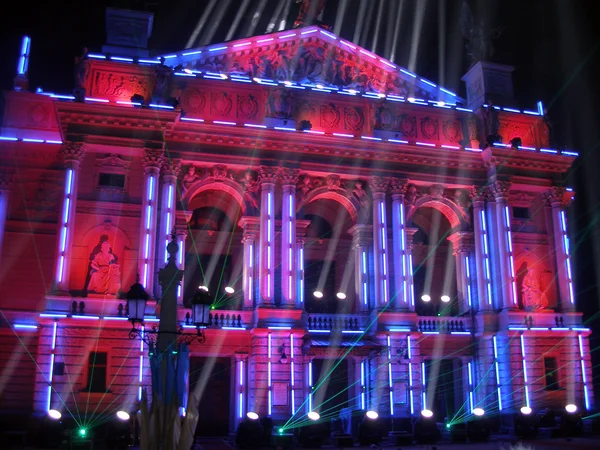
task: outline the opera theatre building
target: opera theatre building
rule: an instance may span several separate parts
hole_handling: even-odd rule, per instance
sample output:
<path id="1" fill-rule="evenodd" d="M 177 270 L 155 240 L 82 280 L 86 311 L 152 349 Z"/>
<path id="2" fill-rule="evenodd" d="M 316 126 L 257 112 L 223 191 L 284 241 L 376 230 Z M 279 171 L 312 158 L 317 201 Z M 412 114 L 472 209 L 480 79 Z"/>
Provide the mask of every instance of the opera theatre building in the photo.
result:
<path id="1" fill-rule="evenodd" d="M 575 193 L 563 182 L 578 153 L 550 148 L 542 103 L 516 109 L 509 66 L 479 61 L 464 76 L 466 98 L 314 25 L 161 55 L 118 39 L 109 26 L 106 46 L 85 52 L 77 61 L 73 92 L 29 92 L 26 69 L 15 78 L 15 90 L 4 92 L 0 142 L 0 409 L 4 416 L 44 418 L 50 411 L 94 428 L 120 411 L 137 412 L 144 391 L 151 398 L 156 353 L 177 362 L 178 405 L 183 413 L 194 400 L 199 416 L 196 434 L 225 436 L 234 432 L 250 411 L 288 432 L 302 427 L 313 410 L 328 421 L 375 411 L 388 431 L 431 414 L 449 428 L 483 411 L 500 426 L 520 412 L 564 411 L 566 404 L 583 414 L 594 409 L 588 329 L 577 309 L 569 244 L 569 206 Z M 168 320 L 173 326 L 173 346 L 164 349 L 153 340 Z M 202 290 L 211 299 L 209 315 L 199 320 L 195 300 Z M 145 309 L 132 311 L 133 306 L 146 292 Z M 123 12 L 124 20 L 144 20 Z M 165 291 L 175 299 L 168 308 Z"/>

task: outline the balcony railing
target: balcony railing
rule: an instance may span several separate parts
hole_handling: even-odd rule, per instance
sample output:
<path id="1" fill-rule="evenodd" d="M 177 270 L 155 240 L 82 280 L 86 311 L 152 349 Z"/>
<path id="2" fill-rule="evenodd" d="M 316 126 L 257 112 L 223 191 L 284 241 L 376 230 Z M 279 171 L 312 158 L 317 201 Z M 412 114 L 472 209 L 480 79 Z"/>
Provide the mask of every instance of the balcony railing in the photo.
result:
<path id="1" fill-rule="evenodd" d="M 307 318 L 307 328 L 310 330 L 360 330 L 365 328 L 365 323 L 366 317 L 358 315 L 332 314 L 310 314 Z"/>
<path id="2" fill-rule="evenodd" d="M 462 332 L 471 332 L 470 319 L 466 319 L 454 317 L 419 316 L 417 320 L 417 330 L 423 332 L 437 332 L 441 333 Z"/>

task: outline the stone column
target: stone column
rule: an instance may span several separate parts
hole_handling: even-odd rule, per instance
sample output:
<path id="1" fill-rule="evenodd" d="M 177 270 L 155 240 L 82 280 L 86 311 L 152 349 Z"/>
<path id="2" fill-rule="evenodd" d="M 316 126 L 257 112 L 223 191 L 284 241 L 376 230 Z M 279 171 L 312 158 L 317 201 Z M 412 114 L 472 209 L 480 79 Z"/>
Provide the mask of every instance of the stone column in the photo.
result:
<path id="1" fill-rule="evenodd" d="M 493 247 L 497 253 L 498 271 L 495 271 L 497 277 L 494 281 L 496 286 L 496 290 L 501 298 L 497 305 L 503 309 L 515 308 L 517 306 L 516 289 L 516 284 L 514 276 L 514 262 L 512 251 L 510 224 L 510 212 L 508 209 L 508 194 L 511 186 L 510 182 L 500 181 L 496 181 L 489 186 L 494 196 L 496 204 L 495 219 L 492 223 L 494 232 L 491 234 L 496 238 Z"/>
<path id="2" fill-rule="evenodd" d="M 477 302 L 477 309 L 482 310 L 493 309 L 491 293 L 491 261 L 489 257 L 489 244 L 487 234 L 487 229 L 488 225 L 484 222 L 485 215 L 484 210 L 486 194 L 486 189 L 477 186 L 473 186 L 470 191 L 470 196 L 472 200 L 474 237 L 475 257 L 475 261 L 476 273 L 473 275 L 476 282 Z"/>
<path id="3" fill-rule="evenodd" d="M 298 258 L 297 253 L 296 230 L 296 187 L 299 177 L 299 169 L 280 168 L 279 177 L 282 184 L 282 212 L 281 245 L 281 275 L 282 305 L 289 307 L 295 307 L 297 303 L 297 270 L 296 270 Z"/>
<path id="4" fill-rule="evenodd" d="M 157 204 L 159 174 L 163 159 L 164 149 L 145 148 L 142 158 L 142 163 L 144 170 L 144 187 L 142 201 L 142 212 L 141 217 L 139 245 L 138 268 L 141 278 L 141 283 L 149 293 L 154 293 L 153 285 L 155 270 L 156 250 L 155 246 L 156 242 Z"/>
<path id="5" fill-rule="evenodd" d="M 7 217 L 8 209 L 8 205 L 10 190 L 12 183 L 12 178 L 10 174 L 2 173 L 0 176 L 0 264 L 2 261 L 2 246 L 4 238 L 5 230 L 5 226 Z"/>
<path id="6" fill-rule="evenodd" d="M 391 297 L 396 308 L 407 310 L 409 309 L 410 301 L 408 286 L 408 270 L 406 232 L 406 221 L 404 203 L 404 197 L 408 183 L 408 180 L 392 178 L 391 181 L 392 207 L 392 244 L 393 252 L 390 260 L 392 260 L 394 277 L 393 289 Z"/>
<path id="7" fill-rule="evenodd" d="M 453 246 L 453 254 L 455 258 L 458 298 L 459 314 L 463 314 L 469 311 L 471 299 L 470 292 L 470 278 L 469 257 L 472 252 L 473 246 L 473 232 L 457 232 L 448 237 Z"/>
<path id="8" fill-rule="evenodd" d="M 348 231 L 353 237 L 352 247 L 354 254 L 355 284 L 355 297 L 356 301 L 355 310 L 357 313 L 362 312 L 368 312 L 370 309 L 370 305 L 375 305 L 370 298 L 369 285 L 369 247 L 372 237 L 372 226 L 361 224 L 357 224 Z"/>
<path id="9" fill-rule="evenodd" d="M 416 228 L 406 228 L 405 232 L 406 236 L 406 246 L 407 272 L 407 285 L 409 304 L 409 310 L 413 313 L 415 310 L 415 300 L 413 276 L 413 261 L 412 256 L 413 240 L 414 234 L 419 230 Z"/>
<path id="10" fill-rule="evenodd" d="M 162 162 L 162 179 L 163 181 L 160 212 L 160 227 L 159 236 L 157 244 L 157 261 L 160 266 L 166 264 L 168 259 L 166 248 L 170 240 L 170 236 L 175 226 L 175 220 L 177 191 L 176 187 L 177 179 L 181 171 L 181 160 L 170 159 L 165 156 Z M 181 250 L 178 256 L 184 254 Z M 154 293 L 158 296 L 158 291 Z"/>
<path id="11" fill-rule="evenodd" d="M 386 307 L 389 301 L 389 282 L 388 257 L 389 251 L 387 239 L 387 221 L 385 200 L 385 196 L 388 186 L 388 180 L 380 177 L 372 177 L 369 181 L 373 199 L 373 244 L 374 288 L 375 298 L 374 306 L 379 309 Z"/>
<path id="12" fill-rule="evenodd" d="M 63 199 L 59 218 L 60 224 L 58 235 L 57 266 L 55 272 L 54 284 L 57 291 L 68 292 L 69 288 L 70 269 L 72 254 L 72 245 L 75 222 L 79 172 L 79 168 L 85 152 L 85 148 L 83 142 L 77 142 L 67 141 L 61 147 L 61 153 L 64 161 L 65 173 L 65 185 Z"/>
<path id="13" fill-rule="evenodd" d="M 548 230 L 548 234 L 553 236 L 554 246 L 553 250 L 556 268 L 559 298 L 561 309 L 568 311 L 575 311 L 573 292 L 571 266 L 569 244 L 569 240 L 566 225 L 566 216 L 564 208 L 564 188 L 554 186 L 543 194 L 546 201 L 551 207 L 552 231 Z"/>
<path id="14" fill-rule="evenodd" d="M 261 187 L 260 222 L 259 255 L 260 267 L 259 266 L 260 289 L 260 303 L 264 305 L 268 305 L 273 306 L 275 295 L 274 291 L 275 257 L 275 185 L 278 174 L 277 167 L 261 166 L 260 171 L 259 180 Z"/>
<path id="15" fill-rule="evenodd" d="M 243 230 L 243 237 L 242 241 L 243 245 L 244 258 L 242 279 L 243 293 L 243 309 L 250 310 L 254 308 L 256 290 L 256 262 L 258 261 L 257 254 L 256 243 L 260 233 L 260 218 L 252 216 L 245 216 L 240 219 L 239 225 Z"/>
<path id="16" fill-rule="evenodd" d="M 236 353 L 235 356 L 235 391 L 236 395 L 234 400 L 236 408 L 235 408 L 237 420 L 233 421 L 237 424 L 245 418 L 245 413 L 248 412 L 247 406 L 248 404 L 248 391 L 247 387 L 248 383 L 248 374 L 251 373 L 247 370 L 248 360 L 248 353 Z"/>
<path id="17" fill-rule="evenodd" d="M 310 220 L 296 220 L 296 243 L 297 265 L 296 263 L 297 273 L 296 275 L 297 283 L 296 308 L 303 308 L 305 297 L 305 291 L 304 287 L 305 273 L 304 246 L 305 243 L 306 229 L 310 224 Z"/>

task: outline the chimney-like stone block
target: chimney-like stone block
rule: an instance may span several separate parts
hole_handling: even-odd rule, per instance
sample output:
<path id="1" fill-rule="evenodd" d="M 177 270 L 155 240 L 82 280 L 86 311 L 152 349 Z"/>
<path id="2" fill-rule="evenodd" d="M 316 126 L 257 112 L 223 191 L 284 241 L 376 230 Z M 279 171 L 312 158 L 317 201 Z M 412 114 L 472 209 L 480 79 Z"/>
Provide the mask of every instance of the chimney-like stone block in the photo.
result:
<path id="1" fill-rule="evenodd" d="M 106 44 L 102 47 L 103 52 L 121 55 L 144 57 L 148 55 L 148 41 L 152 31 L 153 21 L 153 13 L 148 12 L 128 10 L 113 8 L 106 8 Z"/>
<path id="2" fill-rule="evenodd" d="M 514 106 L 514 96 L 512 78 L 512 73 L 515 67 L 494 63 L 481 61 L 474 64 L 462 78 L 466 85 L 467 91 L 468 108 L 475 110 L 481 107 L 484 103 L 492 102 L 497 105 L 510 106 Z"/>

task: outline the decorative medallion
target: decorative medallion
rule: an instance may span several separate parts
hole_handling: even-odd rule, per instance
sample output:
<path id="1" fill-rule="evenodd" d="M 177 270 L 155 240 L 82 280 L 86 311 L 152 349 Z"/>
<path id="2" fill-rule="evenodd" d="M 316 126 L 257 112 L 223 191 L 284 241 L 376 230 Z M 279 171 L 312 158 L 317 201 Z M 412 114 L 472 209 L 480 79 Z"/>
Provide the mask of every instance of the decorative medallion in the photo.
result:
<path id="1" fill-rule="evenodd" d="M 455 143 L 460 142 L 461 138 L 461 126 L 459 121 L 455 120 L 448 120 L 443 123 L 443 132 L 444 138 L 451 142 Z"/>
<path id="2" fill-rule="evenodd" d="M 404 136 L 409 137 L 416 137 L 417 134 L 416 129 L 416 117 L 403 114 L 398 117 L 399 130 L 403 133 Z"/>
<path id="3" fill-rule="evenodd" d="M 340 120 L 340 112 L 337 106 L 332 103 L 321 105 L 321 118 L 320 123 L 321 127 L 334 128 L 338 127 Z"/>
<path id="4" fill-rule="evenodd" d="M 230 115 L 232 108 L 233 103 L 230 95 L 226 92 L 213 92 L 211 95 L 211 112 L 222 117 L 226 117 Z"/>
<path id="5" fill-rule="evenodd" d="M 49 114 L 48 109 L 38 103 L 30 105 L 27 114 L 28 123 L 33 126 L 40 127 L 48 127 Z"/>
<path id="6" fill-rule="evenodd" d="M 258 114 L 258 101 L 256 97 L 252 95 L 237 95 L 237 117 L 244 119 L 255 119 Z"/>
<path id="7" fill-rule="evenodd" d="M 184 90 L 181 97 L 181 106 L 182 110 L 186 113 L 202 113 L 206 105 L 206 99 L 205 94 L 198 89 L 193 87 Z"/>
<path id="8" fill-rule="evenodd" d="M 420 119 L 420 127 L 421 135 L 425 138 L 431 140 L 439 140 L 438 127 L 438 119 L 433 119 L 428 116 Z"/>
<path id="9" fill-rule="evenodd" d="M 363 108 L 359 107 L 344 107 L 344 129 L 352 131 L 361 131 L 364 126 L 364 112 Z"/>
<path id="10" fill-rule="evenodd" d="M 390 107 L 387 105 L 382 104 L 382 105 L 372 108 L 372 125 L 374 129 L 385 130 L 392 130 L 394 126 L 395 119 L 394 114 Z"/>

